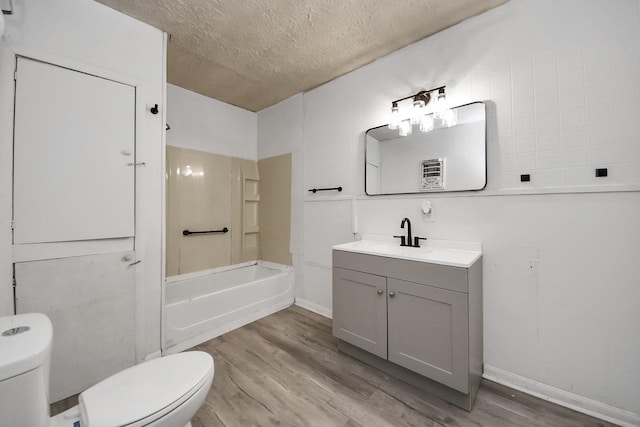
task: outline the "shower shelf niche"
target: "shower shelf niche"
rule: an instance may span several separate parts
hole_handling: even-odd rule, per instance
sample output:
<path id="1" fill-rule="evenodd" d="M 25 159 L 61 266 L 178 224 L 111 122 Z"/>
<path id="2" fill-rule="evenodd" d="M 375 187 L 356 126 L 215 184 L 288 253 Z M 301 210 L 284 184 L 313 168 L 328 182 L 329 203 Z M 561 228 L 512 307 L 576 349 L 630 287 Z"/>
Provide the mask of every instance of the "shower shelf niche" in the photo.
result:
<path id="1" fill-rule="evenodd" d="M 243 178 L 243 201 L 244 205 L 243 214 L 243 246 L 246 248 L 259 248 L 259 235 L 261 231 L 261 228 L 259 224 L 259 206 L 260 196 L 258 192 L 259 186 L 259 179 L 255 179 Z"/>

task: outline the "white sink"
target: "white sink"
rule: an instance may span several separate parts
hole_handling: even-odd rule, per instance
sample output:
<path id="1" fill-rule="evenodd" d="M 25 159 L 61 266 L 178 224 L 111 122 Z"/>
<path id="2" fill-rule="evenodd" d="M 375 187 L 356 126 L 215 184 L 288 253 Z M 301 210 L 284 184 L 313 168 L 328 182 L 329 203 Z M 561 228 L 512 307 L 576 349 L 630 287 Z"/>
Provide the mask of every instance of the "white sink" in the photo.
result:
<path id="1" fill-rule="evenodd" d="M 432 239 L 421 241 L 421 247 L 401 247 L 398 239 L 391 236 L 371 235 L 363 235 L 362 240 L 333 246 L 332 249 L 407 260 L 416 261 L 459 267 L 469 268 L 482 254 L 481 242 L 467 242 Z"/>

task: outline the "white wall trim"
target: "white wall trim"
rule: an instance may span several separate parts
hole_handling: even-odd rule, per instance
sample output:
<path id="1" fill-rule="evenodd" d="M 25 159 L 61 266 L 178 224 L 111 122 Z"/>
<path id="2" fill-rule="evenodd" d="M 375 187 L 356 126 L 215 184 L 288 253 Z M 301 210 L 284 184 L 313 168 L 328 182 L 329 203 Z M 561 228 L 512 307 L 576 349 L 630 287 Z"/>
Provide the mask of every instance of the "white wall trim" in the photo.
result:
<path id="1" fill-rule="evenodd" d="M 158 350 L 154 352 L 147 355 L 143 358 L 144 363 L 145 362 L 156 359 L 161 357 L 162 355 L 160 350 Z"/>
<path id="2" fill-rule="evenodd" d="M 296 297 L 294 303 L 296 305 L 303 308 L 325 317 L 331 319 L 332 319 L 332 314 L 331 310 L 327 309 L 327 308 L 314 303 L 304 299 Z"/>
<path id="3" fill-rule="evenodd" d="M 632 427 L 640 425 L 640 415 L 571 393 L 512 373 L 485 364 L 483 378 L 487 379 L 534 396 L 574 410 L 604 420 L 627 427 Z"/>
<path id="4" fill-rule="evenodd" d="M 11 228 L 13 201 L 12 203 L 13 141 L 14 95 L 15 89 L 13 77 L 15 66 L 15 55 L 3 36 L 0 40 L 0 180 L 0 316 L 6 316 L 15 314 L 13 286 L 11 286 L 13 274 L 13 263 L 11 256 L 13 248 L 12 243 L 13 234 Z"/>
<path id="5" fill-rule="evenodd" d="M 124 237 L 122 238 L 113 238 L 97 240 L 40 243 L 28 244 L 14 244 L 12 248 L 13 252 L 13 263 L 71 257 L 78 256 L 129 251 L 134 249 L 134 237 Z"/>
<path id="6" fill-rule="evenodd" d="M 614 185 L 597 187 L 593 186 L 541 188 L 525 189 L 480 190 L 474 191 L 442 192 L 432 192 L 414 193 L 394 194 L 366 195 L 348 196 L 358 200 L 378 200 L 401 199 L 413 199 L 436 198 L 489 197 L 526 196 L 553 195 L 613 193 L 619 193 L 640 192 L 640 185 L 630 184 L 628 185 Z M 312 200 L 306 199 L 305 202 L 310 201 L 318 201 L 337 200 L 325 196 L 325 199 Z"/>
<path id="7" fill-rule="evenodd" d="M 137 87 L 143 84 L 139 79 L 98 66 L 67 57 L 59 54 L 54 54 L 29 47 L 19 46 L 14 46 L 10 43 L 7 43 L 15 53 L 16 56 L 41 62 L 79 72 L 131 86 Z"/>
<path id="8" fill-rule="evenodd" d="M 158 352 L 160 357 L 163 344 L 165 341 L 166 325 L 165 306 L 165 294 L 166 268 L 166 202 L 166 179 L 161 179 L 161 197 L 160 201 L 161 221 L 161 281 L 160 304 L 160 344 Z M 162 78 L 163 82 L 162 99 L 162 118 L 164 129 L 162 132 L 161 140 L 162 152 L 161 159 L 162 177 L 166 176 L 166 168 L 167 164 L 166 159 L 166 138 L 167 132 L 166 128 L 167 122 L 167 61 L 168 39 L 168 33 L 163 32 L 163 53 Z"/>

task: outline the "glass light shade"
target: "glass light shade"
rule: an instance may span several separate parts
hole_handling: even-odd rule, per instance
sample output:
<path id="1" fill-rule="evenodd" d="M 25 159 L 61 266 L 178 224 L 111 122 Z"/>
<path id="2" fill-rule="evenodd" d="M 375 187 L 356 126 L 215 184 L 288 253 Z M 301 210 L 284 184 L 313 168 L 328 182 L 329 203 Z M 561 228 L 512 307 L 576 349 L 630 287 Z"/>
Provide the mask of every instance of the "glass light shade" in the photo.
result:
<path id="1" fill-rule="evenodd" d="M 394 130 L 399 129 L 400 123 L 399 111 L 397 103 L 393 103 L 392 106 L 391 113 L 389 121 L 388 128 Z"/>
<path id="2" fill-rule="evenodd" d="M 413 106 L 411 119 L 411 123 L 412 125 L 419 124 L 424 111 L 425 103 L 423 100 L 414 100 L 413 102 Z"/>
<path id="3" fill-rule="evenodd" d="M 447 108 L 446 96 L 444 90 L 445 89 L 440 89 L 434 103 L 434 109 L 433 113 L 435 119 L 442 119 L 444 113 Z"/>
<path id="4" fill-rule="evenodd" d="M 400 122 L 399 135 L 402 136 L 408 136 L 412 134 L 412 127 L 411 120 L 409 119 L 405 119 Z"/>
<path id="5" fill-rule="evenodd" d="M 446 109 L 443 113 L 442 119 L 443 125 L 443 126 L 447 127 L 451 127 L 456 125 L 457 123 L 457 111 L 452 109 Z"/>
<path id="6" fill-rule="evenodd" d="M 433 115 L 429 114 L 425 114 L 421 117 L 420 122 L 420 126 L 419 128 L 421 132 L 428 132 L 433 130 L 434 128 L 434 120 Z"/>

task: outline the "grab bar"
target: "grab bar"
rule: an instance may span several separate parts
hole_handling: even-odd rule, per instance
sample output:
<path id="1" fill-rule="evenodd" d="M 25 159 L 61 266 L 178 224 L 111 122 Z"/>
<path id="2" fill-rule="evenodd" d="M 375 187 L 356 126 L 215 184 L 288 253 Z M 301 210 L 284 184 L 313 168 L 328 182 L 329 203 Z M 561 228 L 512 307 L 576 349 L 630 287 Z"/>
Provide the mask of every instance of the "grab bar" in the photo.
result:
<path id="1" fill-rule="evenodd" d="M 340 192 L 342 191 L 342 187 L 340 186 L 341 187 L 327 188 L 323 188 L 315 189 L 317 188 L 310 189 L 307 191 L 315 193 L 318 191 L 327 191 L 336 190 Z"/>
<path id="2" fill-rule="evenodd" d="M 185 236 L 187 236 L 195 234 L 205 234 L 222 233 L 226 233 L 230 230 L 226 227 L 222 228 L 224 229 L 218 230 L 198 231 L 190 231 L 185 229 L 182 233 Z"/>

